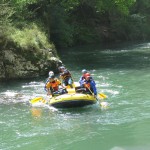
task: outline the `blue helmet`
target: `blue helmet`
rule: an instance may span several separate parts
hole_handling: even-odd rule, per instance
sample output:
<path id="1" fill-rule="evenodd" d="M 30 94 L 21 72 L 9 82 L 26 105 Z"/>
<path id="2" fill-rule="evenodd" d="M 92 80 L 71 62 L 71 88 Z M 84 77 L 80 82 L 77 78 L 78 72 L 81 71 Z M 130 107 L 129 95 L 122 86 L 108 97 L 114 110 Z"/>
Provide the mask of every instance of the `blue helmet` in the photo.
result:
<path id="1" fill-rule="evenodd" d="M 83 74 L 87 73 L 87 71 L 88 70 L 84 69 L 82 71 Z"/>
<path id="2" fill-rule="evenodd" d="M 64 66 L 60 66 L 59 69 L 59 70 L 64 69 L 66 68 Z"/>

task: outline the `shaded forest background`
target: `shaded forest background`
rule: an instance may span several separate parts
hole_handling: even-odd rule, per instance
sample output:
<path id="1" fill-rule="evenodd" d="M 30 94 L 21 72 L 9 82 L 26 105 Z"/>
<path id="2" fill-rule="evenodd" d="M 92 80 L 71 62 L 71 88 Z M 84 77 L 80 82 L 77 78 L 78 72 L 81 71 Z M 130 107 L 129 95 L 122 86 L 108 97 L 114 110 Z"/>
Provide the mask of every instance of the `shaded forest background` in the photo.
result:
<path id="1" fill-rule="evenodd" d="M 145 41 L 150 39 L 150 0 L 0 0 L 0 48 L 5 48 L 16 47 L 19 49 L 40 49 L 41 45 L 47 47 L 49 43 L 53 43 L 57 47 L 66 47 L 84 44 L 102 43 L 109 42 L 136 41 Z"/>

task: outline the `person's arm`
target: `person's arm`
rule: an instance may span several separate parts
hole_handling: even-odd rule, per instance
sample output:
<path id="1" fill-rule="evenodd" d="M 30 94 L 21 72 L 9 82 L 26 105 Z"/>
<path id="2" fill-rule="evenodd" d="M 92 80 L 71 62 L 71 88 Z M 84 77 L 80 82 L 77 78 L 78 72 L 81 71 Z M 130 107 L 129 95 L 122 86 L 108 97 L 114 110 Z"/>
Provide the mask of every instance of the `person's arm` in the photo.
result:
<path id="1" fill-rule="evenodd" d="M 78 82 L 79 82 L 81 87 L 82 83 L 83 77 L 81 76 Z"/>
<path id="2" fill-rule="evenodd" d="M 47 91 L 47 95 L 51 95 L 52 93 L 51 85 L 50 82 L 48 82 L 45 87 L 46 91 Z"/>
<path id="3" fill-rule="evenodd" d="M 97 90 L 96 85 L 94 81 L 91 81 L 91 86 L 93 90 L 94 95 L 96 96 L 97 94 Z"/>
<path id="4" fill-rule="evenodd" d="M 57 84 L 60 85 L 61 85 L 60 79 L 59 81 L 57 78 Z"/>
<path id="5" fill-rule="evenodd" d="M 46 84 L 45 83 L 44 90 L 47 92 Z"/>
<path id="6" fill-rule="evenodd" d="M 49 81 L 49 79 L 47 79 L 44 87 L 44 89 L 47 93 L 47 87 L 46 87 Z"/>
<path id="7" fill-rule="evenodd" d="M 51 88 L 47 89 L 47 95 L 51 95 L 51 90 L 49 89 Z"/>
<path id="8" fill-rule="evenodd" d="M 86 81 L 84 78 L 81 82 L 81 86 L 80 84 L 81 87 L 85 87 Z"/>

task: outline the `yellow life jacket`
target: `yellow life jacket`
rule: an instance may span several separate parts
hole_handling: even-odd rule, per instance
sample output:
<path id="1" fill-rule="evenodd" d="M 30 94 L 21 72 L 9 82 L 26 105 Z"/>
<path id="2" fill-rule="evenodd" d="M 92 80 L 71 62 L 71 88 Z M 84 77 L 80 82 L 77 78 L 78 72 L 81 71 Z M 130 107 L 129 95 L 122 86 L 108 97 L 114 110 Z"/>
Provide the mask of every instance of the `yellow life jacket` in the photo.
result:
<path id="1" fill-rule="evenodd" d="M 60 76 L 63 80 L 68 79 L 66 78 L 71 77 L 71 73 L 67 70 L 64 71 L 66 72 L 63 72 Z"/>
<path id="2" fill-rule="evenodd" d="M 49 81 L 46 85 L 47 90 L 48 89 L 51 88 L 55 91 L 58 91 L 58 86 L 62 83 L 57 79 L 53 79 L 55 80 L 51 82 Z"/>

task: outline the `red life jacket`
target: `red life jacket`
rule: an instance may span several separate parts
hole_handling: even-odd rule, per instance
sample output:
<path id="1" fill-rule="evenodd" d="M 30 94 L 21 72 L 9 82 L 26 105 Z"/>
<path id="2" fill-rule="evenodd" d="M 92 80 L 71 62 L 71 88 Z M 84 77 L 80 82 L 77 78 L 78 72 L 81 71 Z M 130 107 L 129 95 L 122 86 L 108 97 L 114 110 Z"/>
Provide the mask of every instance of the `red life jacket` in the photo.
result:
<path id="1" fill-rule="evenodd" d="M 58 85 L 59 85 L 57 81 L 53 81 L 52 83 L 51 81 L 51 86 L 54 91 L 58 91 Z"/>
<path id="2" fill-rule="evenodd" d="M 86 83 L 83 85 L 88 89 L 90 89 L 91 85 L 90 86 L 90 82 Z"/>

